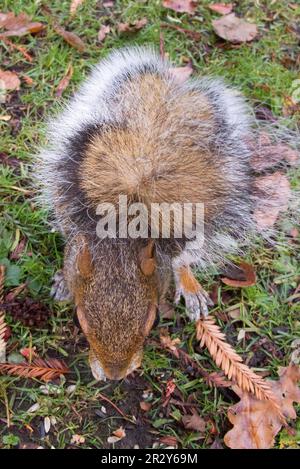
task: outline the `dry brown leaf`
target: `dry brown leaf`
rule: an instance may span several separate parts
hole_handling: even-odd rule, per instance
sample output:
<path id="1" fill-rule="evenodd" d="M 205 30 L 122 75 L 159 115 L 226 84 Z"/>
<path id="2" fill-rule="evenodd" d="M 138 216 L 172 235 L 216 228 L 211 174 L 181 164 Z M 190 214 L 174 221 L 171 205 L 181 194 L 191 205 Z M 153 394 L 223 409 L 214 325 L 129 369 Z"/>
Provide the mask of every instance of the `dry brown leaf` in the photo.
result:
<path id="1" fill-rule="evenodd" d="M 9 71 L 4 71 L 0 69 L 0 90 L 5 90 L 3 91 L 10 90 L 19 90 L 21 82 L 16 73 Z"/>
<path id="2" fill-rule="evenodd" d="M 174 436 L 173 436 L 168 435 L 164 436 L 159 439 L 159 443 L 164 445 L 167 446 L 175 447 L 176 448 L 178 444 L 178 441 L 176 437 Z"/>
<path id="3" fill-rule="evenodd" d="M 200 342 L 200 347 L 206 346 L 216 365 L 222 369 L 227 377 L 237 383 L 238 387 L 244 391 L 249 392 L 256 396 L 260 400 L 268 400 L 274 408 L 283 422 L 285 420 L 280 408 L 276 397 L 273 393 L 270 385 L 254 372 L 246 365 L 242 363 L 242 359 L 235 351 L 227 341 L 226 343 L 226 338 L 215 321 L 213 317 L 209 316 L 197 321 L 196 326 L 197 338 Z"/>
<path id="4" fill-rule="evenodd" d="M 72 64 L 69 64 L 69 65 L 66 71 L 65 75 L 59 83 L 56 90 L 55 95 L 57 97 L 61 97 L 63 93 L 68 86 L 73 74 L 73 69 Z"/>
<path id="5" fill-rule="evenodd" d="M 207 7 L 213 11 L 218 13 L 222 15 L 226 15 L 232 12 L 233 6 L 232 2 L 227 4 L 223 3 L 213 3 L 215 4 L 211 4 Z"/>
<path id="6" fill-rule="evenodd" d="M 146 25 L 148 21 L 147 18 L 144 18 L 131 23 L 119 23 L 117 28 L 120 33 L 133 33 L 141 29 Z"/>
<path id="7" fill-rule="evenodd" d="M 272 143 L 270 136 L 266 133 L 262 132 L 258 137 L 258 141 L 249 142 L 250 149 L 252 150 L 252 157 L 250 162 L 253 169 L 257 171 L 262 171 L 266 169 L 272 168 L 281 162 L 286 162 L 291 165 L 295 165 L 299 162 L 300 156 L 298 152 L 287 145 L 280 143 Z"/>
<path id="8" fill-rule="evenodd" d="M 259 202 L 256 209 L 255 208 L 254 216 L 257 226 L 257 228 L 261 230 L 272 227 L 275 223 L 280 213 L 287 210 L 289 201 L 291 194 L 290 184 L 287 177 L 279 171 L 272 174 L 256 178 L 255 185 L 259 198 Z"/>
<path id="9" fill-rule="evenodd" d="M 174 78 L 176 82 L 176 83 L 181 84 L 188 80 L 188 78 L 192 75 L 193 71 L 193 68 L 190 62 L 188 65 L 181 67 L 171 68 L 170 71 Z"/>
<path id="10" fill-rule="evenodd" d="M 143 412 L 147 412 L 151 409 L 152 405 L 150 402 L 142 401 L 141 400 L 140 405 L 141 410 L 145 411 Z"/>
<path id="11" fill-rule="evenodd" d="M 106 25 L 102 25 L 98 33 L 98 41 L 101 42 L 105 39 L 106 35 L 110 33 L 110 26 Z"/>
<path id="12" fill-rule="evenodd" d="M 119 441 L 125 437 L 126 437 L 126 433 L 122 426 L 112 433 L 113 436 L 111 436 L 107 438 L 107 442 L 111 444 L 115 443 Z"/>
<path id="13" fill-rule="evenodd" d="M 84 1 L 85 0 L 72 0 L 70 6 L 70 12 L 71 16 L 75 15 L 76 12 L 78 8 Z"/>
<path id="14" fill-rule="evenodd" d="M 197 1 L 189 0 L 164 0 L 162 5 L 166 8 L 171 9 L 174 11 L 179 12 L 194 13 L 198 5 L 197 6 Z"/>
<path id="15" fill-rule="evenodd" d="M 24 251 L 25 250 L 27 241 L 26 238 L 22 238 L 17 245 L 10 254 L 10 256 L 9 256 L 11 260 L 18 260 L 21 256 Z"/>
<path id="16" fill-rule="evenodd" d="M 176 353 L 175 354 L 178 359 L 179 355 L 176 355 L 177 350 L 177 347 L 180 343 L 181 342 L 179 338 L 171 339 L 167 329 L 163 328 L 161 328 L 160 331 L 160 342 L 164 348 L 166 348 Z"/>
<path id="17" fill-rule="evenodd" d="M 55 23 L 54 27 L 55 31 L 69 44 L 73 47 L 77 49 L 78 51 L 82 52 L 84 51 L 86 47 L 84 42 L 79 37 L 79 36 L 72 32 L 68 31 L 67 31 L 59 25 Z"/>
<path id="18" fill-rule="evenodd" d="M 196 410 L 193 410 L 193 415 L 184 415 L 182 418 L 182 422 L 184 426 L 186 429 L 195 431 L 203 433 L 205 431 L 206 425 L 204 419 L 200 417 Z"/>
<path id="19" fill-rule="evenodd" d="M 276 411 L 269 401 L 262 401 L 244 392 L 235 387 L 234 391 L 238 394 L 241 399 L 238 403 L 231 407 L 228 412 L 228 418 L 234 427 L 224 436 L 224 441 L 227 446 L 234 449 L 267 449 L 273 447 L 274 443 L 275 437 L 280 430 L 283 423 Z M 280 381 L 267 381 L 277 399 L 282 410 L 283 415 L 288 418 L 295 419 L 296 413 L 292 402 L 300 403 L 300 390 L 297 384 L 300 379 L 300 367 L 294 364 L 290 364 L 289 367 L 283 368 L 279 371 Z"/>
<path id="20" fill-rule="evenodd" d="M 1 27 L 7 30 L 0 34 L 0 38 L 11 36 L 22 36 L 29 33 L 37 33 L 44 29 L 45 26 L 39 22 L 32 22 L 29 16 L 25 13 L 21 13 L 16 16 L 12 11 L 7 13 L 0 13 L 0 27 Z"/>
<path id="21" fill-rule="evenodd" d="M 17 365 L 8 363 L 0 363 L 0 374 L 5 374 L 23 377 L 26 378 L 35 378 L 40 379 L 44 381 L 49 381 L 54 379 L 60 376 L 60 375 L 69 373 L 69 370 L 64 361 L 56 359 L 50 359 L 44 360 L 40 358 L 36 358 L 30 363 L 25 362 Z"/>
<path id="22" fill-rule="evenodd" d="M 212 24 L 215 32 L 218 36 L 232 43 L 240 43 L 252 41 L 256 37 L 258 33 L 257 26 L 244 20 L 240 18 L 236 17 L 234 13 L 230 13 L 229 15 L 226 15 L 219 19 L 213 20 Z"/>
<path id="23" fill-rule="evenodd" d="M 70 443 L 73 444 L 79 445 L 85 443 L 85 437 L 81 435 L 77 434 L 73 434 Z"/>
<path id="24" fill-rule="evenodd" d="M 233 279 L 226 277 L 221 278 L 222 282 L 227 285 L 233 287 L 248 287 L 256 284 L 256 276 L 254 268 L 252 265 L 245 262 L 241 262 L 239 265 L 239 268 L 242 269 L 245 277 L 245 280 L 237 279 Z"/>

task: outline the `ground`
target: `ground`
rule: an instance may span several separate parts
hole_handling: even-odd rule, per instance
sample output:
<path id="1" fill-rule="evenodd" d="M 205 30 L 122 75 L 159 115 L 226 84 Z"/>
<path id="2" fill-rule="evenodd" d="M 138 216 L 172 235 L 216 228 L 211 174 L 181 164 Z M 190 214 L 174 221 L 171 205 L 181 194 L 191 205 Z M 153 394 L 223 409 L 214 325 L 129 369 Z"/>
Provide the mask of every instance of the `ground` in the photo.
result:
<path id="1" fill-rule="evenodd" d="M 51 278 L 62 264 L 63 240 L 48 226 L 46 213 L 38 207 L 32 197 L 34 190 L 31 184 L 30 166 L 38 147 L 44 140 L 45 117 L 60 106 L 64 99 L 71 95 L 93 64 L 115 47 L 132 44 L 160 43 L 160 31 L 165 50 L 176 66 L 183 66 L 191 60 L 195 74 L 209 74 L 221 76 L 241 89 L 260 113 L 267 119 L 288 114 L 295 121 L 300 118 L 297 109 L 289 109 L 290 97 L 299 74 L 299 28 L 295 19 L 300 12 L 296 2 L 259 0 L 235 2 L 235 13 L 257 24 L 260 35 L 252 42 L 238 46 L 226 43 L 214 34 L 211 23 L 218 15 L 208 9 L 209 0 L 200 1 L 194 16 L 163 8 L 160 1 L 117 1 L 105 8 L 102 1 L 85 0 L 72 18 L 69 13 L 70 1 L 50 1 L 51 12 L 42 8 L 42 3 L 31 0 L 2 0 L 2 11 L 26 12 L 35 20 L 47 24 L 46 29 L 38 34 L 11 38 L 13 43 L 23 45 L 32 58 L 31 63 L 22 52 L 0 41 L 1 69 L 17 72 L 21 80 L 21 90 L 12 92 L 1 106 L 1 115 L 11 115 L 10 121 L 1 120 L 1 166 L 0 261 L 8 266 L 5 288 L 5 295 L 26 281 L 26 287 L 18 298 L 21 304 L 8 306 L 6 318 L 11 330 L 7 353 L 19 353 L 21 348 L 33 346 L 42 358 L 55 357 L 65 360 L 71 372 L 45 389 L 42 381 L 2 375 L 0 385 L 0 447 L 37 447 L 73 448 L 132 447 L 150 448 L 154 443 L 187 448 L 208 448 L 212 445 L 223 446 L 222 438 L 231 425 L 227 418 L 227 408 L 238 399 L 229 388 L 210 388 L 191 366 L 175 358 L 159 347 L 159 331 L 161 327 L 168 328 L 172 338 L 181 339 L 180 347 L 209 372 L 218 371 L 207 352 L 198 347 L 193 326 L 188 323 L 183 303 L 177 308 L 174 318 L 161 321 L 151 335 L 146 347 L 142 369 L 120 383 L 95 383 L 87 363 L 87 343 L 73 322 L 72 306 L 55 304 L 50 298 Z M 231 288 L 221 283 L 219 271 L 205 277 L 198 271 L 198 276 L 205 288 L 214 295 L 215 305 L 212 312 L 228 339 L 249 365 L 271 377 L 277 377 L 277 368 L 289 364 L 292 342 L 300 335 L 299 296 L 296 290 L 300 276 L 300 263 L 296 256 L 298 244 L 293 224 L 285 223 L 280 226 L 279 242 L 273 245 L 259 241 L 245 259 L 257 269 L 257 284 L 247 288 Z M 54 21 L 79 35 L 87 45 L 83 53 L 70 46 L 54 30 Z M 201 432 L 185 429 L 181 419 L 182 415 L 190 412 L 194 405 L 205 422 L 205 430 Z M 149 21 L 140 31 L 125 35 L 118 32 L 116 25 L 145 18 Z M 73 67 L 73 77 L 62 98 L 55 97 L 55 91 L 70 63 Z M 16 312 L 25 301 L 30 311 L 30 302 L 37 302 L 38 320 L 28 313 L 27 324 Z M 115 444 L 107 443 L 107 437 L 122 425 L 127 436 Z M 173 398 L 180 402 L 164 405 L 167 386 L 173 382 L 176 386 Z M 291 437 L 282 431 L 276 439 L 276 447 L 290 446 Z M 109 24 L 112 29 L 101 44 L 96 38 L 102 24 Z M 177 26 L 200 33 L 200 40 L 176 30 Z M 110 403 L 101 398 L 106 396 L 128 417 L 124 419 Z M 151 403 L 150 411 L 141 410 L 141 401 Z M 51 418 L 50 431 L 45 433 L 45 420 Z M 7 428 L 7 411 L 10 415 L 11 425 Z M 75 435 L 83 437 L 80 442 L 71 438 Z M 32 412 L 27 410 L 38 403 Z"/>

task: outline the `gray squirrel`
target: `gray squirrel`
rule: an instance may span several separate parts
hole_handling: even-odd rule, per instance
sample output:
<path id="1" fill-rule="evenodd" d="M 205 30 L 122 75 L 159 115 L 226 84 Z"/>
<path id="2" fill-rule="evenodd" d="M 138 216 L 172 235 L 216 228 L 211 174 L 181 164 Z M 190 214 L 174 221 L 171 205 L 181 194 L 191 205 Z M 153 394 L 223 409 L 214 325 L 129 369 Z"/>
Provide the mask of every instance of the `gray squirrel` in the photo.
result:
<path id="1" fill-rule="evenodd" d="M 210 78 L 192 78 L 180 84 L 172 72 L 171 64 L 149 47 L 133 47 L 115 51 L 98 64 L 63 111 L 50 122 L 48 133 L 49 144 L 42 150 L 36 167 L 44 201 L 51 210 L 56 225 L 66 240 L 63 273 L 56 276 L 55 299 L 71 298 L 75 303 L 78 319 L 90 345 L 90 365 L 96 379 L 121 379 L 141 365 L 143 344 L 155 321 L 159 305 L 163 303 L 171 282 L 175 282 L 177 303 L 183 296 L 190 320 L 197 320 L 208 313 L 211 300 L 192 272 L 193 266 L 204 271 L 213 265 L 223 264 L 229 255 L 243 251 L 257 233 L 263 234 L 257 223 L 256 215 L 261 200 L 268 201 L 268 195 L 260 193 L 257 183 L 257 172 L 251 163 L 259 158 L 259 131 L 252 111 L 240 93 L 226 85 L 222 80 Z M 118 210 L 119 195 L 126 196 L 127 204 L 141 203 L 148 208 L 162 204 L 202 204 L 204 236 L 199 240 L 173 236 L 176 226 L 175 215 L 171 220 L 172 228 L 170 238 L 148 236 L 133 238 L 98 238 L 97 229 L 99 204 L 108 204 Z M 190 228 L 195 228 L 195 214 L 192 213 Z"/>

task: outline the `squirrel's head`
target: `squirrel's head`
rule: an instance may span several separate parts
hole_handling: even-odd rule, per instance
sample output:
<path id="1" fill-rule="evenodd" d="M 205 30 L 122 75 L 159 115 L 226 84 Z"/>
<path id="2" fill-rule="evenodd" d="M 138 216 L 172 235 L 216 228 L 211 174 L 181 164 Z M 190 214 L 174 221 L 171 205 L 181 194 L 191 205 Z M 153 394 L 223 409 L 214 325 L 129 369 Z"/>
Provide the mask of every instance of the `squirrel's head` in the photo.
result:
<path id="1" fill-rule="evenodd" d="M 92 253 L 86 240 L 81 240 L 79 249 L 73 246 L 66 250 L 65 267 L 68 286 L 74 297 L 77 316 L 82 329 L 88 340 L 90 347 L 90 365 L 95 379 L 103 379 L 107 378 L 115 380 L 121 379 L 140 366 L 143 352 L 143 344 L 153 325 L 157 316 L 158 294 L 158 280 L 156 274 L 156 264 L 153 252 L 153 242 L 149 242 L 147 246 L 135 250 L 125 244 L 101 243 L 96 253 Z M 70 278 L 70 269 L 72 273 Z"/>

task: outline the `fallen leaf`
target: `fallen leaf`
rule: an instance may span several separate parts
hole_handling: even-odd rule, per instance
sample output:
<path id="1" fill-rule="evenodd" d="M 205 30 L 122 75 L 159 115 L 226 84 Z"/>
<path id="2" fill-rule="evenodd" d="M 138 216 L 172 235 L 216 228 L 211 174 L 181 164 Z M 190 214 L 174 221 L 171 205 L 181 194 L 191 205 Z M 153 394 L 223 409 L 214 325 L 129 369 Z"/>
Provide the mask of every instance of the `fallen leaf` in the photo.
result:
<path id="1" fill-rule="evenodd" d="M 21 82 L 16 73 L 9 71 L 4 71 L 0 69 L 0 91 L 2 90 L 6 91 L 7 90 L 13 91 L 11 90 L 19 90 Z"/>
<path id="2" fill-rule="evenodd" d="M 159 439 L 159 443 L 164 445 L 167 446 L 177 448 L 178 444 L 178 441 L 176 437 L 174 436 L 166 435 L 168 436 L 164 436 Z"/>
<path id="3" fill-rule="evenodd" d="M 246 334 L 246 331 L 244 329 L 240 329 L 240 330 L 237 337 L 237 341 L 239 342 L 239 341 L 244 339 Z"/>
<path id="4" fill-rule="evenodd" d="M 193 410 L 193 414 L 191 415 L 184 415 L 182 418 L 182 422 L 184 426 L 186 429 L 195 431 L 203 433 L 205 431 L 206 425 L 204 420 L 199 415 L 196 410 Z"/>
<path id="5" fill-rule="evenodd" d="M 264 132 L 259 134 L 257 139 L 247 143 L 252 151 L 252 155 L 250 163 L 253 169 L 257 171 L 262 171 L 266 169 L 272 168 L 281 162 L 286 162 L 291 165 L 296 165 L 299 161 L 300 157 L 299 152 L 286 145 L 282 143 L 275 143 L 271 141 L 270 135 Z"/>
<path id="6" fill-rule="evenodd" d="M 188 79 L 192 74 L 193 72 L 193 68 L 190 62 L 188 65 L 181 67 L 171 68 L 170 71 L 174 78 L 177 84 L 181 84 L 188 80 Z"/>
<path id="7" fill-rule="evenodd" d="M 0 115 L 0 121 L 4 121 L 6 122 L 10 121 L 12 116 L 10 115 L 4 114 L 6 115 Z"/>
<path id="8" fill-rule="evenodd" d="M 233 427 L 224 437 L 224 441 L 227 446 L 234 449 L 267 449 L 273 447 L 275 439 L 283 424 L 277 410 L 272 406 L 270 401 L 266 400 L 259 400 L 253 396 L 243 392 L 235 386 L 233 389 L 237 393 L 241 400 L 236 404 L 228 409 L 228 417 Z M 296 413 L 292 402 L 300 403 L 300 390 L 297 384 L 300 379 L 300 367 L 294 364 L 290 364 L 289 367 L 279 369 L 280 380 L 276 381 L 267 381 L 277 399 L 284 416 L 292 419 L 296 419 Z"/>
<path id="9" fill-rule="evenodd" d="M 160 331 L 160 342 L 162 345 L 164 347 L 171 350 L 171 351 L 176 352 L 178 344 L 181 342 L 179 338 L 171 339 L 167 329 L 163 328 L 161 328 Z"/>
<path id="10" fill-rule="evenodd" d="M 144 18 L 131 23 L 119 23 L 117 28 L 120 33 L 132 33 L 137 31 L 141 29 L 146 25 L 148 21 L 147 18 Z"/>
<path id="11" fill-rule="evenodd" d="M 287 177 L 279 171 L 272 174 L 256 178 L 255 187 L 258 192 L 258 197 L 259 201 L 254 212 L 254 216 L 258 229 L 261 230 L 272 227 L 275 223 L 280 213 L 287 210 L 289 201 L 291 195 L 290 184 Z"/>
<path id="12" fill-rule="evenodd" d="M 213 20 L 212 24 L 215 32 L 218 36 L 232 43 L 240 43 L 252 41 L 256 37 L 258 33 L 257 26 L 244 20 L 240 18 L 236 17 L 234 13 L 230 13 L 232 14 L 226 15 L 219 19 Z"/>
<path id="13" fill-rule="evenodd" d="M 70 6 L 70 12 L 71 16 L 75 15 L 76 12 L 78 8 L 84 1 L 85 0 L 72 0 Z"/>
<path id="14" fill-rule="evenodd" d="M 226 15 L 232 12 L 233 6 L 232 2 L 227 4 L 223 3 L 214 3 L 216 4 L 211 4 L 207 7 L 213 11 L 218 13 L 222 15 Z"/>
<path id="15" fill-rule="evenodd" d="M 37 33 L 44 29 L 45 26 L 39 22 L 32 22 L 29 16 L 25 13 L 21 13 L 16 16 L 12 11 L 7 13 L 0 13 L 0 27 L 6 29 L 6 32 L 0 33 L 0 37 L 17 36 L 22 36 L 29 33 L 34 34 L 32 33 Z"/>
<path id="16" fill-rule="evenodd" d="M 68 31 L 67 31 L 59 25 L 55 23 L 54 28 L 55 30 L 66 42 L 79 51 L 82 52 L 84 51 L 86 47 L 84 42 L 75 33 Z"/>
<path id="17" fill-rule="evenodd" d="M 110 26 L 106 25 L 102 25 L 98 33 L 98 41 L 101 42 L 105 39 L 106 35 L 110 33 Z"/>
<path id="18" fill-rule="evenodd" d="M 174 11 L 179 12 L 194 13 L 197 7 L 198 6 L 197 1 L 189 0 L 164 0 L 162 5 L 166 8 L 171 9 Z"/>
<path id="19" fill-rule="evenodd" d="M 151 409 L 152 405 L 150 402 L 142 401 L 141 400 L 140 405 L 141 410 L 146 411 L 144 412 L 148 412 Z"/>
<path id="20" fill-rule="evenodd" d="M 23 75 L 22 78 L 26 84 L 30 86 L 33 85 L 34 82 L 32 78 L 27 75 Z"/>
<path id="21" fill-rule="evenodd" d="M 13 260 L 18 260 L 21 256 L 24 251 L 26 246 L 26 242 L 27 242 L 25 238 L 22 238 L 20 241 L 11 253 L 10 255 L 10 259 Z"/>
<path id="22" fill-rule="evenodd" d="M 33 357 L 34 358 L 38 357 L 38 354 L 36 352 L 36 348 L 35 346 L 33 347 L 22 348 L 20 351 L 20 354 L 28 360 L 31 361 Z"/>
<path id="23" fill-rule="evenodd" d="M 228 315 L 233 319 L 237 319 L 241 317 L 241 313 L 240 308 L 235 308 L 235 309 L 228 311 Z"/>
<path id="24" fill-rule="evenodd" d="M 226 277 L 221 278 L 222 282 L 227 285 L 233 287 L 248 287 L 256 284 L 256 275 L 254 269 L 252 265 L 245 262 L 241 262 L 238 267 L 243 270 L 245 276 L 245 280 L 240 280 L 233 279 Z"/>
<path id="25" fill-rule="evenodd" d="M 36 403 L 32 405 L 27 411 L 27 413 L 34 413 L 40 409 L 40 404 L 38 403 Z"/>
<path id="26" fill-rule="evenodd" d="M 119 441 L 125 437 L 126 437 L 126 433 L 122 426 L 120 428 L 113 432 L 113 436 L 111 436 L 107 438 L 107 442 L 111 444 L 115 443 Z"/>
<path id="27" fill-rule="evenodd" d="M 47 415 L 44 419 L 44 427 L 46 435 L 48 433 L 49 433 L 51 426 L 51 421 L 49 417 Z"/>
<path id="28" fill-rule="evenodd" d="M 81 435 L 77 434 L 74 434 L 71 439 L 70 443 L 73 444 L 79 445 L 85 443 L 85 437 Z"/>
<path id="29" fill-rule="evenodd" d="M 169 379 L 166 384 L 165 399 L 162 405 L 162 407 L 166 407 L 168 404 L 172 395 L 174 392 L 176 388 L 176 386 L 173 379 Z"/>
<path id="30" fill-rule="evenodd" d="M 56 89 L 55 96 L 57 97 L 61 97 L 63 93 L 69 84 L 70 81 L 73 74 L 73 69 L 72 64 L 69 64 L 69 65 L 66 71 L 65 75 L 59 83 Z"/>

